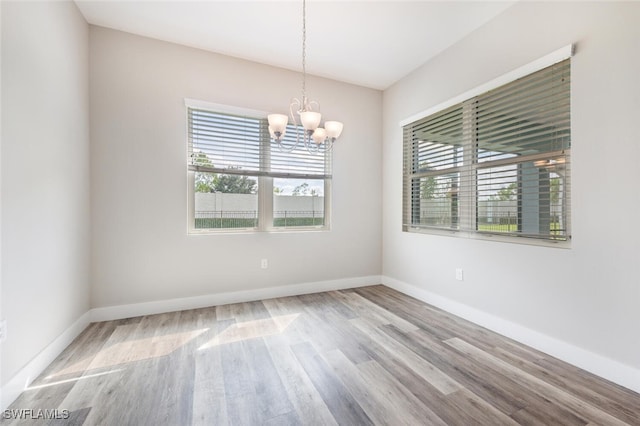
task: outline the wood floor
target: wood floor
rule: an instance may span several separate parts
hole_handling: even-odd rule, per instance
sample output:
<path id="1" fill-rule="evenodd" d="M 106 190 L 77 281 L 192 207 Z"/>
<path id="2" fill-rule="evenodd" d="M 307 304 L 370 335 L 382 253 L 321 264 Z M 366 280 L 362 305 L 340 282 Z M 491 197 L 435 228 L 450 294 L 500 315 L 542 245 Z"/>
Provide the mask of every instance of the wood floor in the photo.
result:
<path id="1" fill-rule="evenodd" d="M 640 425 L 640 395 L 571 366 L 383 286 L 370 287 L 237 304 L 91 324 L 9 408 L 70 410 L 68 420 L 4 420 L 2 424 L 149 425 L 360 425 L 377 424 L 400 425 L 623 425 Z"/>

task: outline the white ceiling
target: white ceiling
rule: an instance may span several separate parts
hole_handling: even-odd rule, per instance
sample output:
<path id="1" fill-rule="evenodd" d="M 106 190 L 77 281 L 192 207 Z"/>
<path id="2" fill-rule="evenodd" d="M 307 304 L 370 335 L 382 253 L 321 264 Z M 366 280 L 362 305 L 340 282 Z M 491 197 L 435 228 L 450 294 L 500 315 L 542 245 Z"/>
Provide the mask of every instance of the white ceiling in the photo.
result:
<path id="1" fill-rule="evenodd" d="M 344 1 L 307 0 L 307 73 L 378 89 L 386 88 L 512 5 L 515 1 Z M 302 14 L 302 1 L 194 1 L 178 0 L 170 1 L 76 0 L 79 9 L 89 23 L 289 69 L 301 72 Z"/>

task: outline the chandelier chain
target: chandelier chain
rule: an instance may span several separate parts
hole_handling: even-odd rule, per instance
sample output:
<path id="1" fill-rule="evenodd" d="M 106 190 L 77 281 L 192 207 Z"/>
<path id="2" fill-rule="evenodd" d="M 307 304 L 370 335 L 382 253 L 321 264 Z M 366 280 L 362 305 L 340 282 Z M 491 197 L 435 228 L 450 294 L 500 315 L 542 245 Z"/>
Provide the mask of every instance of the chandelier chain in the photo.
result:
<path id="1" fill-rule="evenodd" d="M 303 0 L 303 5 L 302 40 L 302 71 L 303 69 L 302 78 L 302 95 L 303 108 L 305 108 L 307 100 L 306 93 L 306 0 Z"/>

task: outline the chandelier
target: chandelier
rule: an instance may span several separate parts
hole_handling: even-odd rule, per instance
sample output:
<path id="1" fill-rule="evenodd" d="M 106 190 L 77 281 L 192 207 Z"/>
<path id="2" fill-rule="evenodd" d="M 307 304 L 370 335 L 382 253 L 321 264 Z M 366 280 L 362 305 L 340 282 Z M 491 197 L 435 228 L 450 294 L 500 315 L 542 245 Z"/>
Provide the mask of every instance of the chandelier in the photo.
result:
<path id="1" fill-rule="evenodd" d="M 268 114 L 269 132 L 272 140 L 276 142 L 280 150 L 289 152 L 294 150 L 299 145 L 302 138 L 305 148 L 311 153 L 320 153 L 330 151 L 343 129 L 343 123 L 336 121 L 325 121 L 324 128 L 320 126 L 322 117 L 319 111 L 320 107 L 318 102 L 307 98 L 306 91 L 306 0 L 303 0 L 302 17 L 302 99 L 292 98 L 289 109 L 289 116 L 282 114 Z M 284 138 L 287 128 L 290 117 L 295 129 L 296 134 L 295 141 L 286 142 Z M 296 114 L 303 129 L 300 131 Z"/>

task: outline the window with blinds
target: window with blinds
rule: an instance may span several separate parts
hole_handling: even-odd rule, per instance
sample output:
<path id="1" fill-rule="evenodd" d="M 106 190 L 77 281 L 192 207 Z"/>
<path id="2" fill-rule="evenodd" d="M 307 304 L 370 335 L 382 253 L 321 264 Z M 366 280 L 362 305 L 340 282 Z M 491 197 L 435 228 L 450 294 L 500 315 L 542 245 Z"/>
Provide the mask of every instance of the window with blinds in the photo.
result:
<path id="1" fill-rule="evenodd" d="M 189 174 L 190 231 L 242 229 L 264 230 L 321 228 L 326 230 L 328 223 L 328 199 L 331 176 L 331 153 L 310 154 L 301 144 L 290 152 L 281 151 L 270 139 L 266 115 L 257 116 L 223 112 L 187 105 L 188 131 L 187 161 Z M 295 144 L 295 127 L 289 126 L 284 141 L 289 147 Z"/>
<path id="2" fill-rule="evenodd" d="M 404 151 L 404 189 L 403 230 L 410 231 L 447 230 L 561 241 L 570 239 L 570 60 L 566 59 L 553 65 L 418 120 L 403 127 Z"/>

